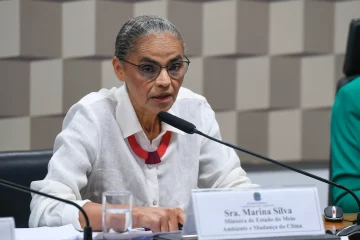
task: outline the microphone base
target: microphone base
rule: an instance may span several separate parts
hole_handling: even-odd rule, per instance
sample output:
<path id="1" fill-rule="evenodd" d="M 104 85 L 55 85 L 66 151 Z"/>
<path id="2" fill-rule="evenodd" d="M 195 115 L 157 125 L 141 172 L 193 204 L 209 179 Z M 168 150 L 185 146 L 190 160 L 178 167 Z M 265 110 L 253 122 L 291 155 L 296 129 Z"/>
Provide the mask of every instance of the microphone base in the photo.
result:
<path id="1" fill-rule="evenodd" d="M 357 215 L 356 224 L 348 226 L 339 230 L 336 234 L 338 236 L 352 236 L 354 237 L 356 236 L 359 237 L 355 239 L 360 239 L 360 212 L 358 212 Z"/>
<path id="2" fill-rule="evenodd" d="M 92 237 L 92 228 L 89 226 L 85 226 L 84 231 L 83 230 L 84 235 L 83 239 L 86 240 L 90 240 L 94 239 Z"/>
<path id="3" fill-rule="evenodd" d="M 360 236 L 360 225 L 352 225 L 348 226 L 339 230 L 336 234 L 338 236 L 350 236 L 355 234 L 359 236 Z"/>

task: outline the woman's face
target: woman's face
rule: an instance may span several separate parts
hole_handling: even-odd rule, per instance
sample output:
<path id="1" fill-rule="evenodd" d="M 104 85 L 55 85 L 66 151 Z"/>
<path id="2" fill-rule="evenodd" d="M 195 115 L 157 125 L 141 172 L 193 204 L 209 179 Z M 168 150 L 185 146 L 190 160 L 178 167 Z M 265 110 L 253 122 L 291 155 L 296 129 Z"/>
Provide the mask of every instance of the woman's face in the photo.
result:
<path id="1" fill-rule="evenodd" d="M 166 111 L 171 108 L 176 99 L 179 89 L 182 84 L 184 76 L 176 79 L 171 78 L 165 68 L 161 68 L 160 74 L 153 79 L 146 78 L 146 74 L 153 72 L 151 67 L 155 64 L 162 66 L 167 66 L 185 60 L 183 45 L 181 41 L 173 35 L 169 33 L 157 33 L 145 36 L 136 41 L 134 49 L 128 53 L 125 60 L 129 62 L 121 61 L 120 63 L 115 56 L 113 60 L 113 65 L 116 73 L 119 79 L 126 82 L 129 96 L 132 103 L 137 111 L 145 112 L 150 112 L 156 114 L 162 111 Z M 131 64 L 142 65 L 141 72 L 138 67 Z M 169 69 L 176 69 L 176 65 L 175 67 Z"/>

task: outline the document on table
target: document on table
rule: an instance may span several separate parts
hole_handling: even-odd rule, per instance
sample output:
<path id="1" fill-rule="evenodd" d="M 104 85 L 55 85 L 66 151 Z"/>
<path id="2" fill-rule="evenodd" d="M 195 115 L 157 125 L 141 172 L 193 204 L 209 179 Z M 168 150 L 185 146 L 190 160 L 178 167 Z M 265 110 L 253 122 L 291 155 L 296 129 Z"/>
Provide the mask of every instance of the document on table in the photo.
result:
<path id="1" fill-rule="evenodd" d="M 75 230 L 71 224 L 59 227 L 50 227 L 28 228 L 16 228 L 15 231 L 16 240 L 50 240 L 48 239 L 57 240 L 79 240 L 83 239 L 83 232 L 78 232 L 80 231 Z M 139 229 L 135 229 L 131 233 L 123 234 L 119 234 L 113 239 L 129 239 L 140 236 L 151 236 L 154 234 L 150 231 L 144 231 Z M 103 239 L 101 232 L 93 232 L 93 240 L 99 239 Z M 341 240 L 348 240 L 348 237 L 341 237 Z"/>
<path id="2" fill-rule="evenodd" d="M 16 240 L 50 240 L 48 239 L 57 240 L 79 240 L 83 238 L 83 232 L 76 231 L 71 224 L 63 226 L 57 227 L 50 227 L 28 228 L 16 228 L 15 231 Z M 145 231 L 137 229 L 133 229 L 135 230 L 130 233 L 122 234 L 116 234 L 116 239 L 128 239 L 139 236 L 151 236 L 153 233 L 150 231 Z M 93 239 L 102 239 L 102 232 L 93 232 Z"/>

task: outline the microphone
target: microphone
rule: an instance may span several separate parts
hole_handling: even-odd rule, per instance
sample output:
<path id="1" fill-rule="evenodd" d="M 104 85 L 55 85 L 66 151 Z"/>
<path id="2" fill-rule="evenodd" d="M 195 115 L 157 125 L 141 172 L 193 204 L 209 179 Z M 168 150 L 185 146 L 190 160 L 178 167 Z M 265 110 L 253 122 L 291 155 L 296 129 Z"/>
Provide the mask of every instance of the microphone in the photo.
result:
<path id="1" fill-rule="evenodd" d="M 90 225 L 89 219 L 85 211 L 77 204 L 71 201 L 64 199 L 59 198 L 51 195 L 40 192 L 18 184 L 1 179 L 0 180 L 0 185 L 10 188 L 22 191 L 28 193 L 32 193 L 47 197 L 64 203 L 72 205 L 78 209 L 83 214 L 86 224 L 86 225 L 83 232 L 83 239 L 86 240 L 92 240 L 92 229 Z"/>
<path id="2" fill-rule="evenodd" d="M 166 112 L 159 112 L 158 115 L 160 121 L 164 122 L 186 133 L 190 134 L 197 133 L 196 127 L 195 125 L 176 116 Z"/>
<path id="3" fill-rule="evenodd" d="M 353 191 L 346 187 L 315 175 L 307 172 L 287 165 L 272 159 L 250 151 L 240 147 L 224 142 L 220 140 L 207 135 L 197 130 L 195 125 L 185 120 L 166 112 L 159 112 L 158 117 L 161 121 L 187 133 L 191 134 L 195 133 L 205 137 L 209 139 L 237 150 L 267 161 L 296 172 L 309 177 L 328 184 L 339 188 L 344 190 L 354 197 L 359 207 L 359 211 L 357 214 L 356 224 L 346 227 L 340 230 L 335 234 L 338 236 L 347 236 L 351 235 L 355 233 L 360 233 L 360 201 Z"/>

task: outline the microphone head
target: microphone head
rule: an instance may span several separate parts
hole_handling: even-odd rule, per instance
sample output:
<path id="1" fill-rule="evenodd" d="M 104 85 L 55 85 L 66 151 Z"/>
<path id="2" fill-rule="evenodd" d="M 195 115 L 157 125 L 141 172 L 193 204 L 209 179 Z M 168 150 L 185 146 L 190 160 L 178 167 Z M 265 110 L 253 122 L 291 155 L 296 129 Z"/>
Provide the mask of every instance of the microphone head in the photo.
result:
<path id="1" fill-rule="evenodd" d="M 167 112 L 163 112 L 163 111 L 158 113 L 159 120 L 170 125 L 184 132 L 189 134 L 193 134 L 194 133 L 196 129 L 195 125 L 185 120 L 171 114 Z"/>

